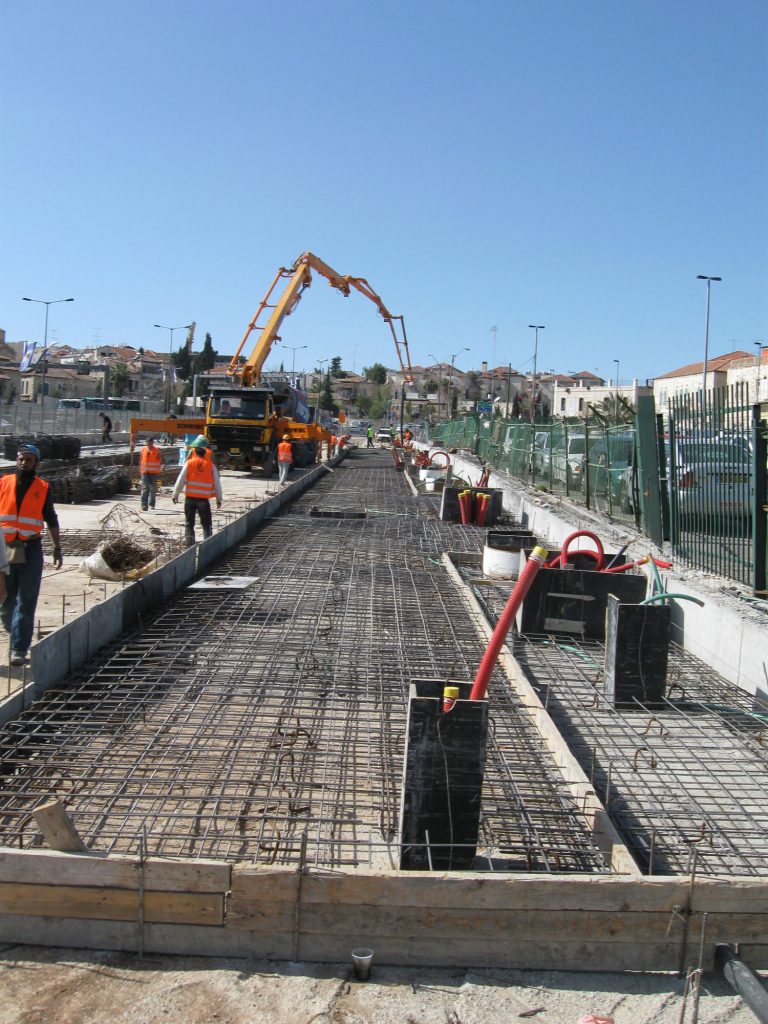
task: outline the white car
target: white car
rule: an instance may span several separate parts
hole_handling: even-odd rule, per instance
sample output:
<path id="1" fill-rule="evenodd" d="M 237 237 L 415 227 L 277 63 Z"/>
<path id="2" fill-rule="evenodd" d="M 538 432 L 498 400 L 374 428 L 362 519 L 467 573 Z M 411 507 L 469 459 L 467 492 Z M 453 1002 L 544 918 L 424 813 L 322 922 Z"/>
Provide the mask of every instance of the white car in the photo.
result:
<path id="1" fill-rule="evenodd" d="M 391 443 L 392 436 L 388 428 L 380 428 L 376 434 L 376 441 L 380 443 Z"/>

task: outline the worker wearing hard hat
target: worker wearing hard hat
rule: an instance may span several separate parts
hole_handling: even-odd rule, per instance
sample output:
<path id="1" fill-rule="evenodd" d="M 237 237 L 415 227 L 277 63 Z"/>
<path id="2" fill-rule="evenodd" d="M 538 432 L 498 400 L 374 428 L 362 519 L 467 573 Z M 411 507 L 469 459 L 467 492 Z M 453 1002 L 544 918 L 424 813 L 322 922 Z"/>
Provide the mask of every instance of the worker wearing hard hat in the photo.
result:
<path id="1" fill-rule="evenodd" d="M 10 665 L 23 665 L 33 638 L 35 613 L 43 571 L 42 531 L 46 525 L 53 545 L 53 566 L 59 570 L 63 563 L 58 518 L 54 508 L 52 492 L 47 481 L 41 479 L 36 475 L 40 457 L 40 450 L 34 444 L 24 444 L 19 448 L 16 463 L 16 473 L 4 475 L 0 481 L 0 526 L 8 553 L 8 565 L 0 569 L 4 574 L 3 601 L 0 611 L 3 625 L 10 635 L 11 643 Z"/>
<path id="2" fill-rule="evenodd" d="M 190 448 L 189 455 L 179 474 L 172 493 L 172 502 L 178 503 L 180 493 L 184 488 L 185 496 L 184 510 L 186 525 L 186 540 L 188 545 L 195 544 L 195 518 L 199 517 L 204 539 L 212 535 L 212 517 L 210 499 L 216 498 L 217 508 L 221 507 L 223 498 L 220 478 L 215 462 L 206 457 L 208 445 L 206 438 L 201 436 L 195 439 Z"/>
<path id="3" fill-rule="evenodd" d="M 158 482 L 164 466 L 164 459 L 162 453 L 155 443 L 155 437 L 149 437 L 140 452 L 141 504 L 142 510 L 147 512 L 149 508 L 155 509 Z"/>
<path id="4" fill-rule="evenodd" d="M 287 482 L 287 477 L 293 462 L 293 452 L 290 435 L 284 434 L 278 446 L 277 453 L 279 480 L 280 485 L 285 485 Z"/>
<path id="5" fill-rule="evenodd" d="M 198 435 L 193 443 L 195 445 L 205 446 L 197 450 L 202 451 L 207 461 L 214 462 L 213 453 L 210 447 L 210 443 L 205 435 Z"/>

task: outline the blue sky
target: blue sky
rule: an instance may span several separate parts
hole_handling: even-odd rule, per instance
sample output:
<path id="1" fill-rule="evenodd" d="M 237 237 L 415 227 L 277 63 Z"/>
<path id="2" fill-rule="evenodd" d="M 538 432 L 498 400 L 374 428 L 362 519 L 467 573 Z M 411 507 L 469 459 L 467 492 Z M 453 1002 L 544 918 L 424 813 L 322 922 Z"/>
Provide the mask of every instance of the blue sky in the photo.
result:
<path id="1" fill-rule="evenodd" d="M 642 5 L 604 0 L 342 3 L 127 0 L 122 3 L 30 1 L 4 5 L 0 19 L 4 56 L 0 120 L 3 240 L 0 281 L 0 323 L 10 340 L 43 339 L 44 309 L 21 298 L 76 299 L 50 309 L 49 337 L 77 346 L 124 343 L 167 351 L 169 334 L 152 326 L 198 323 L 197 348 L 208 330 L 219 353 L 232 353 L 278 268 L 310 249 L 341 273 L 367 278 L 393 313 L 404 315 L 414 364 L 452 358 L 465 371 L 486 360 L 530 371 L 533 353 L 531 322 L 547 326 L 539 335 L 538 370 L 589 370 L 611 378 L 619 358 L 621 380 L 651 377 L 703 357 L 706 291 L 697 273 L 723 277 L 712 289 L 709 356 L 768 341 L 768 61 L 768 7 L 763 0 L 647 0 Z M 318 278 L 280 333 L 302 369 L 339 354 L 348 369 L 397 361 L 388 330 L 366 298 L 343 298 Z M 267 370 L 294 357 L 276 347 Z"/>

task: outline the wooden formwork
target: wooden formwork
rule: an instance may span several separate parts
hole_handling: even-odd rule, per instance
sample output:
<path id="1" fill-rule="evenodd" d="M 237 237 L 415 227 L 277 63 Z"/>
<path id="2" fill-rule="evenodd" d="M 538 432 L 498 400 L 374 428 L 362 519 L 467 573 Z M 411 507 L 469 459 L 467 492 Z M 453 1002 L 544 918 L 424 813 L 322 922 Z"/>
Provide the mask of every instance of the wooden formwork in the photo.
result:
<path id="1" fill-rule="evenodd" d="M 677 971 L 698 964 L 703 932 L 704 968 L 712 968 L 715 944 L 739 942 L 743 954 L 756 969 L 768 968 L 768 881 L 661 877 L 452 874 L 354 871 L 331 873 L 204 861 L 136 860 L 129 857 L 0 848 L 0 941 L 172 953 L 336 962 L 348 960 L 351 949 L 364 944 L 376 950 L 377 963 L 474 966 L 585 971 Z"/>

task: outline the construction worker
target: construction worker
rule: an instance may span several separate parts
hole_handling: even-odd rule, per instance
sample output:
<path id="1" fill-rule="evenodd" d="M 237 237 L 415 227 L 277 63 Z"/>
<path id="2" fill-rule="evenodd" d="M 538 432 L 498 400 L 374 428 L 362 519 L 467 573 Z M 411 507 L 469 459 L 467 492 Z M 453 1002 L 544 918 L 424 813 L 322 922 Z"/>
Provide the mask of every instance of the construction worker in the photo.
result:
<path id="1" fill-rule="evenodd" d="M 148 511 L 148 508 L 155 508 L 158 481 L 164 467 L 164 459 L 162 453 L 155 443 L 155 437 L 149 437 L 141 450 L 140 461 L 141 495 L 141 506 L 143 511 Z"/>
<path id="2" fill-rule="evenodd" d="M 279 476 L 279 484 L 283 485 L 287 483 L 287 477 L 293 462 L 293 452 L 290 435 L 284 434 L 278 446 L 277 453 Z"/>
<path id="3" fill-rule="evenodd" d="M 221 507 L 223 498 L 219 474 L 214 462 L 206 457 L 207 449 L 207 439 L 201 436 L 192 443 L 188 457 L 179 474 L 172 493 L 172 502 L 177 505 L 182 488 L 185 489 L 184 511 L 186 524 L 186 541 L 189 546 L 195 543 L 195 517 L 199 517 L 204 539 L 210 537 L 212 532 L 212 517 L 210 499 L 216 497 L 217 508 Z"/>
<path id="4" fill-rule="evenodd" d="M 4 475 L 0 480 L 0 525 L 8 552 L 9 566 L 4 580 L 6 592 L 0 611 L 3 626 L 11 634 L 11 665 L 24 665 L 33 636 L 34 618 L 43 571 L 42 531 L 45 524 L 53 545 L 53 565 L 60 570 L 63 561 L 58 520 L 48 482 L 36 476 L 40 455 L 39 449 L 34 444 L 24 444 L 18 450 L 15 474 Z"/>
<path id="5" fill-rule="evenodd" d="M 200 450 L 202 450 L 207 461 L 214 461 L 213 451 L 210 447 L 210 443 L 205 435 L 198 435 L 193 443 L 195 445 L 199 443 L 203 446 Z"/>
<path id="6" fill-rule="evenodd" d="M 367 443 L 367 448 L 374 448 L 374 430 L 372 426 L 369 426 L 366 431 Z"/>

